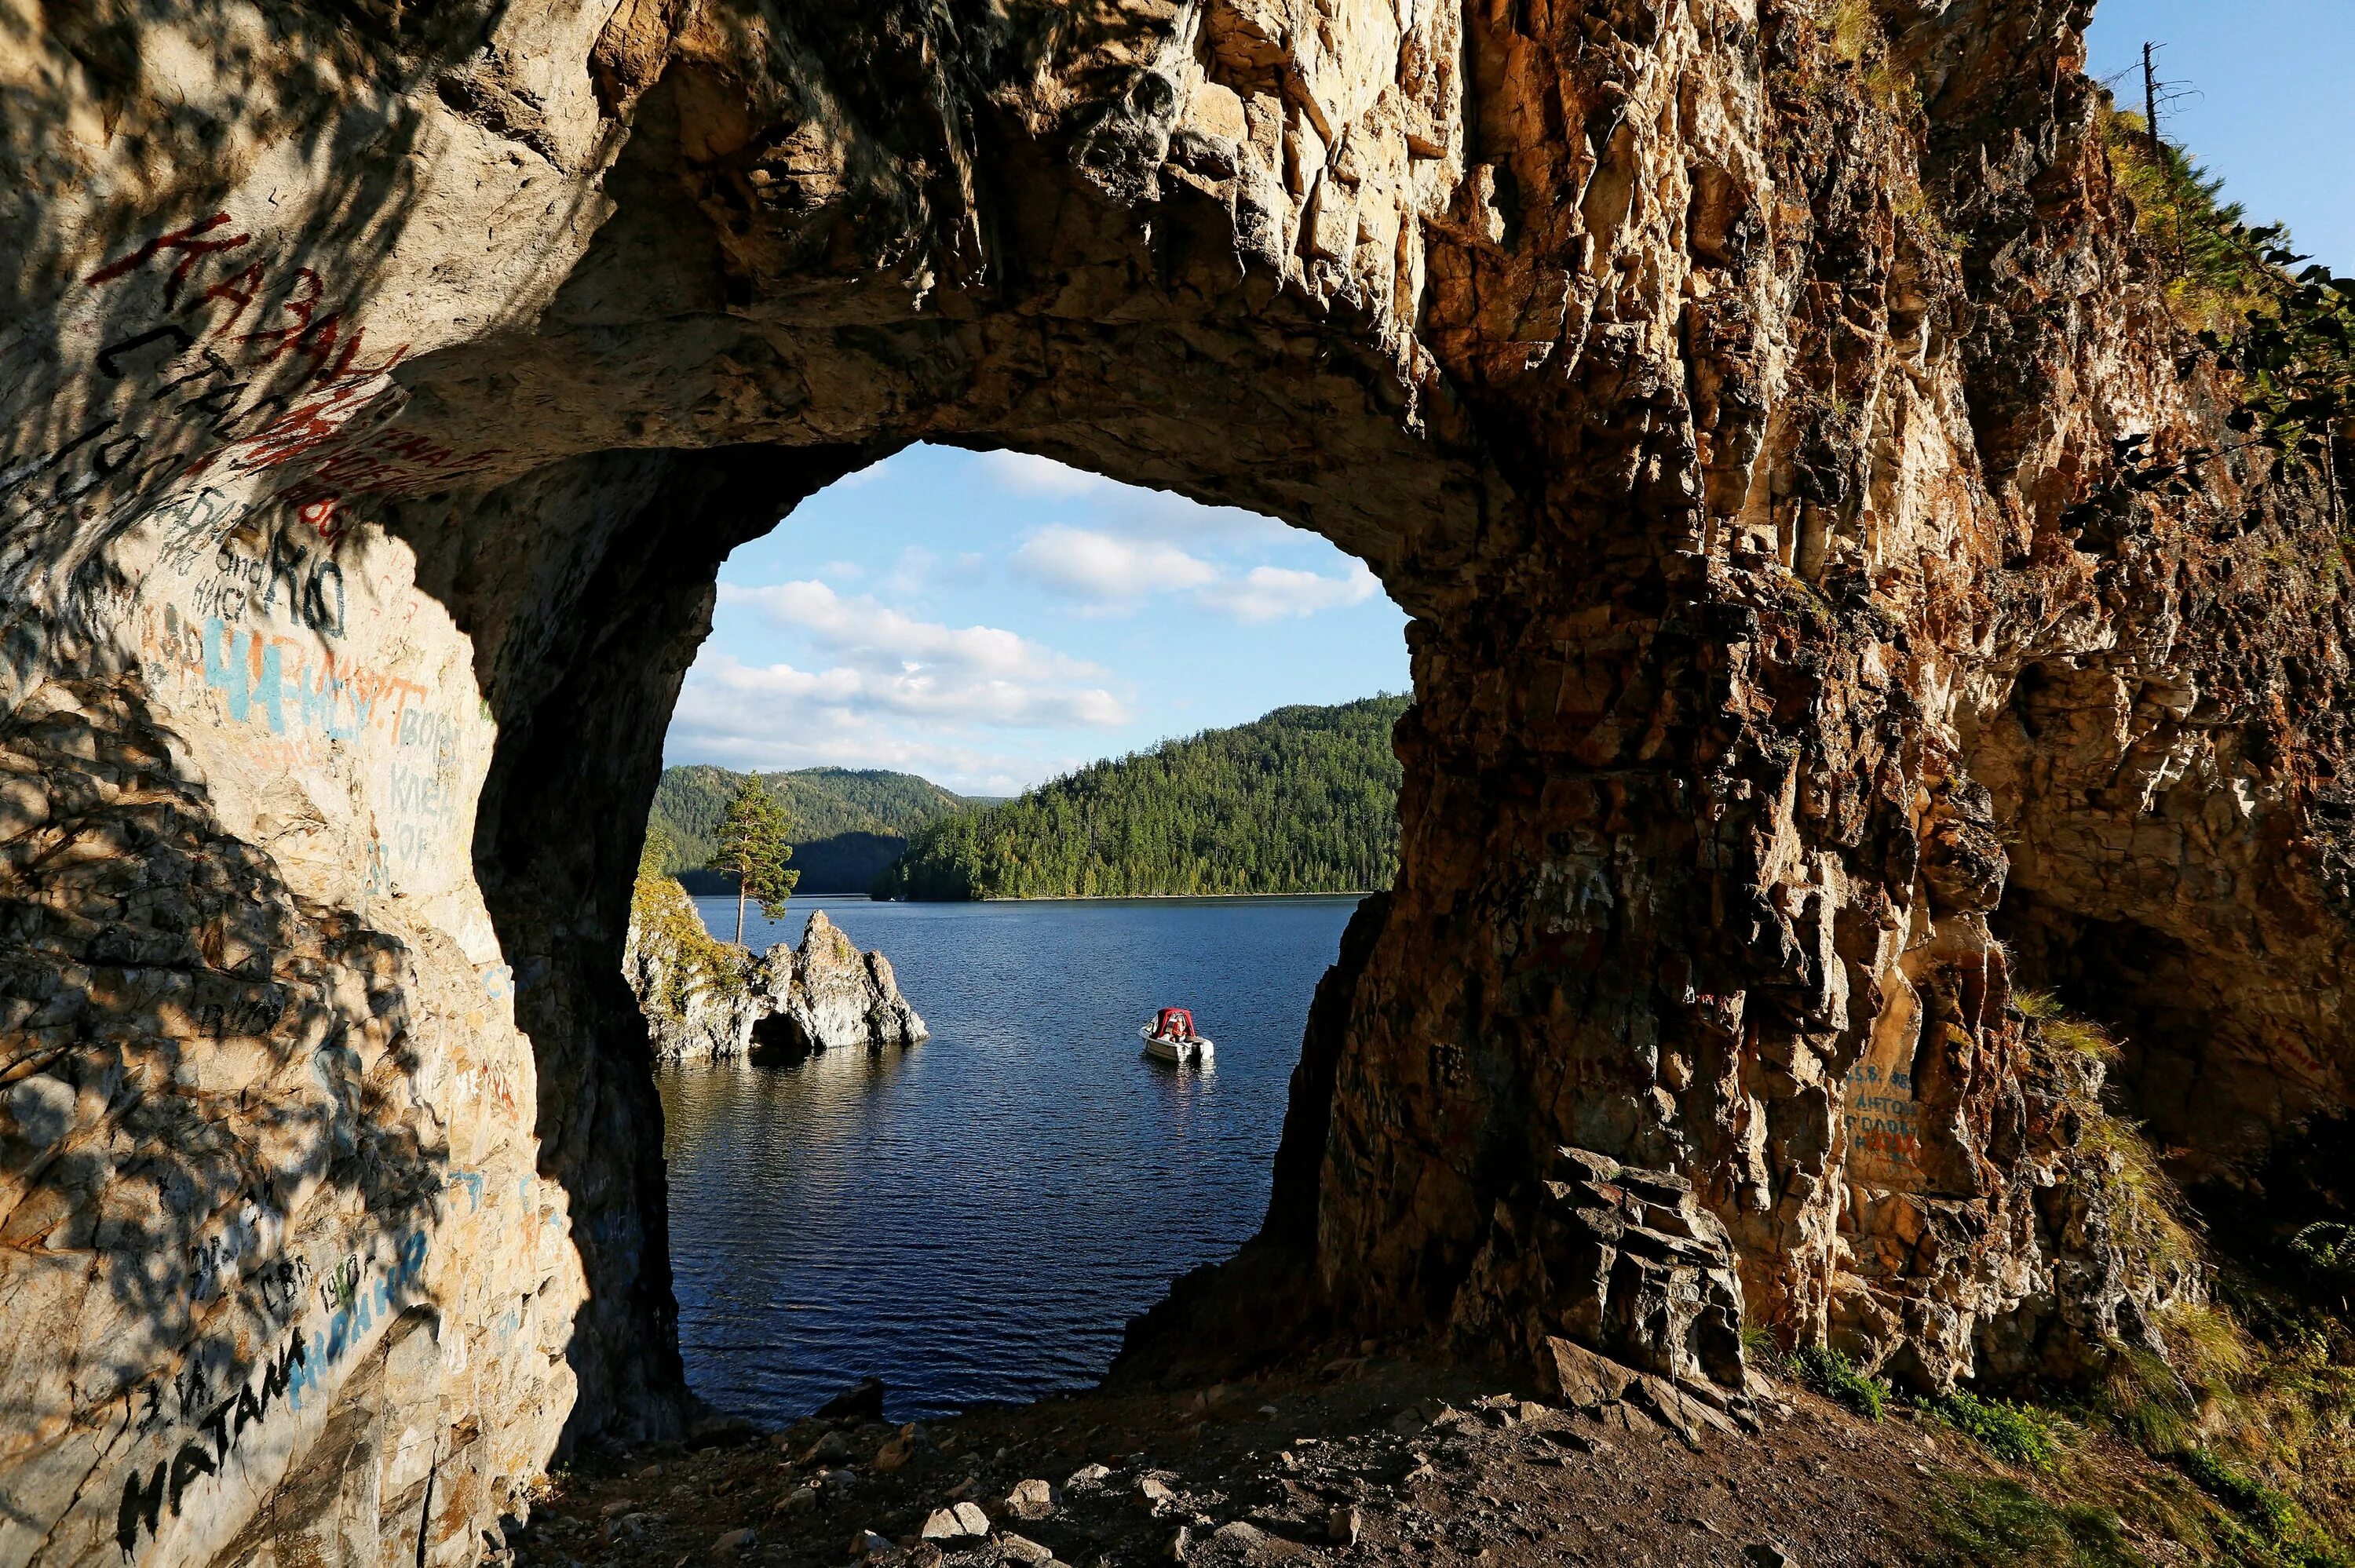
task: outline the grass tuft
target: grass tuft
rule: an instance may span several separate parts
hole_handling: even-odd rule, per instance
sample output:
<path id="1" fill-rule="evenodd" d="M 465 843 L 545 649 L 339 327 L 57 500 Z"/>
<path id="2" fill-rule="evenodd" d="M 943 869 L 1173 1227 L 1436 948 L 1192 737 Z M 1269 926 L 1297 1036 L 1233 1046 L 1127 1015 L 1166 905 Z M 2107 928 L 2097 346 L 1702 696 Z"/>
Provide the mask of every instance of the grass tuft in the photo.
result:
<path id="1" fill-rule="evenodd" d="M 1958 1479 L 1930 1505 L 1931 1519 L 1945 1544 L 1965 1563 L 1989 1565 L 2031 1565 L 2035 1568 L 2146 1568 L 2146 1560 L 2130 1548 L 2118 1516 L 2097 1507 L 2056 1505 L 2021 1483 L 2008 1478 Z"/>
<path id="2" fill-rule="evenodd" d="M 1877 1422 L 1883 1418 L 1890 1392 L 1887 1383 L 1862 1371 L 1843 1353 L 1828 1348 L 1810 1346 L 1793 1351 L 1785 1361 L 1791 1371 L 1802 1383 L 1821 1395 L 1843 1405 L 1858 1415 Z"/>

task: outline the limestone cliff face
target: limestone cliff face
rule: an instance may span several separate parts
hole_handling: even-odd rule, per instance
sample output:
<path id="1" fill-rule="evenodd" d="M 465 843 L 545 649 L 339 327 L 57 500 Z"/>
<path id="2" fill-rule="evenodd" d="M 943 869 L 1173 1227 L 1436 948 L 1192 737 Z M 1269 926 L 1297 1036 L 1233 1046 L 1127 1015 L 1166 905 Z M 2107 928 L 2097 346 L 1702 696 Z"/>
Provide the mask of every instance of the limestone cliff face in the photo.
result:
<path id="1" fill-rule="evenodd" d="M 657 744 L 727 552 L 834 478 L 917 439 L 1012 446 L 1310 526 L 1365 558 L 1413 618 L 1399 885 L 1362 912 L 1316 1008 L 1263 1246 L 1325 1321 L 1431 1332 L 1481 1322 L 1577 1338 L 1611 1283 L 1557 1291 L 1519 1246 L 1588 1211 L 1689 1190 L 1711 1283 L 1684 1329 L 1717 1337 L 1734 1311 L 1791 1340 L 1830 1337 L 1926 1382 L 2074 1361 L 2185 1288 L 2115 1245 L 2063 1067 L 2013 997 L 2032 982 L 2120 1026 L 2118 1091 L 2192 1176 L 2222 1189 L 2299 1151 L 2350 1101 L 2346 600 L 2322 573 L 2323 498 L 2236 470 L 2093 534 L 2061 525 L 2130 431 L 2169 450 L 2208 432 L 2227 391 L 2174 376 L 2179 334 L 2141 277 L 2081 68 L 2085 1 L 1199 0 L 820 6 L 749 0 L 295 5 L 52 6 L 0 21 L 0 1292 L 19 1331 L 0 1363 L 0 1562 L 202 1561 L 246 1552 L 456 1563 L 569 1433 L 663 1434 L 681 1418 L 651 1046 L 619 963 Z M 1559 1197 L 1563 1163 L 1643 1174 L 1596 1206 Z"/>
<path id="2" fill-rule="evenodd" d="M 709 938 L 681 885 L 667 877 L 642 876 L 635 890 L 622 965 L 650 1031 L 655 1058 L 663 1062 L 763 1058 L 788 1061 L 827 1050 L 876 1049 L 916 1044 L 929 1036 L 921 1018 L 900 992 L 890 962 L 879 951 L 860 952 L 822 911 L 813 913 L 799 950 L 779 942 L 760 957 Z"/>

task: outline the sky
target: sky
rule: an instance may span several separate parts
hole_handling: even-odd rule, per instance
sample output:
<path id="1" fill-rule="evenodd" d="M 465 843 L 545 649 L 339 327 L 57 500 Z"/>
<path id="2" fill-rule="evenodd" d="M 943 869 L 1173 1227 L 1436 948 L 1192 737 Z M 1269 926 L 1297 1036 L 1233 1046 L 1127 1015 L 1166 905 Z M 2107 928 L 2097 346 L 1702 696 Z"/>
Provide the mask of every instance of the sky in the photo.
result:
<path id="1" fill-rule="evenodd" d="M 964 794 L 1007 795 L 1098 758 L 1143 748 L 1167 736 L 1246 722 L 1280 705 L 1337 703 L 1409 687 L 1403 617 L 1363 565 L 1320 538 L 1256 514 L 1124 485 L 1025 454 L 918 446 L 847 479 L 804 503 L 773 533 L 737 550 L 722 568 L 714 630 L 690 671 L 666 740 L 666 760 L 769 769 L 826 765 L 912 771 Z"/>
<path id="2" fill-rule="evenodd" d="M 2115 84 L 2124 105 L 2140 108 L 2140 46 L 2147 40 L 2167 46 L 2156 54 L 2158 73 L 2187 94 L 2171 109 L 2161 107 L 2161 132 L 2184 146 L 2212 174 L 2223 175 L 2227 198 L 2240 202 L 2254 223 L 2286 222 L 2297 249 L 2345 273 L 2355 274 L 2355 99 L 2349 79 L 2355 68 L 2355 0 L 2100 0 L 2089 36 L 2089 71 L 2099 79 L 2127 71 Z"/>
<path id="3" fill-rule="evenodd" d="M 1009 794 L 1088 762 L 1203 728 L 1245 722 L 1284 703 L 1336 703 L 1409 686 L 1402 616 L 1362 566 L 1319 538 L 1252 514 L 1115 484 L 1035 457 L 919 446 L 830 487 L 724 567 L 714 632 L 690 673 L 666 745 L 667 760 L 773 768 L 827 765 L 911 770 L 966 794 Z M 2161 129 L 2192 151 L 2255 222 L 2287 222 L 2296 246 L 2346 273 L 2355 270 L 2355 0 L 2101 0 L 2090 36 L 2090 69 L 2138 103 L 2140 44 L 2159 42 L 2158 71 L 2178 91 Z"/>

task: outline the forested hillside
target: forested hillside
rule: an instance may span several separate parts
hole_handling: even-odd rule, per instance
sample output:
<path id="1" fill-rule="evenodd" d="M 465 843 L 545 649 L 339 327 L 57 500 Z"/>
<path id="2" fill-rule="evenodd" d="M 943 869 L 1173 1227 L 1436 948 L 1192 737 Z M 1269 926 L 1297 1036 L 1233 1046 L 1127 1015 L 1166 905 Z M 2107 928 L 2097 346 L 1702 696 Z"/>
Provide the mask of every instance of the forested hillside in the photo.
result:
<path id="1" fill-rule="evenodd" d="M 801 873 L 800 890 L 810 893 L 865 893 L 877 875 L 904 849 L 909 835 L 931 822 L 967 809 L 973 803 L 918 776 L 888 771 L 817 768 L 761 776 L 785 808 L 795 847 L 792 867 Z M 657 788 L 648 824 L 667 835 L 673 849 L 662 870 L 677 874 L 694 892 L 718 892 L 730 885 L 722 874 L 705 872 L 727 803 L 745 774 L 707 764 L 666 768 Z"/>
<path id="2" fill-rule="evenodd" d="M 997 806 L 941 820 L 913 835 L 907 851 L 875 886 L 879 895 L 929 899 L 1363 891 L 1388 887 L 1396 871 L 1398 767 L 1390 735 L 1409 699 L 1385 695 L 1332 707 L 1283 707 L 1249 725 L 1165 742 L 1148 751 L 1091 766 Z"/>

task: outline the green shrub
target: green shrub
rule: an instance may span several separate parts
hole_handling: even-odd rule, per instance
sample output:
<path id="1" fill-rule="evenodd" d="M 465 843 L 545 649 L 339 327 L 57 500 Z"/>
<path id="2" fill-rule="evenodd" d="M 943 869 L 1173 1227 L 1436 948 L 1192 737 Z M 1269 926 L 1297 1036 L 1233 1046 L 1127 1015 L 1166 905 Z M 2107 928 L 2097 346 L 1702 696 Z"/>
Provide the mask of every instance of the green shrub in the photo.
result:
<path id="1" fill-rule="evenodd" d="M 2105 128 L 2115 176 L 2134 205 L 2136 231 L 2149 256 L 2164 270 L 2166 296 L 2180 320 L 2196 328 L 2230 328 L 2251 308 L 2261 304 L 2270 280 L 2258 252 L 2246 241 L 2244 209 L 2222 197 L 2221 178 L 2210 175 L 2184 149 L 2163 140 L 2154 148 L 2142 116 L 2123 110 L 2108 115 Z"/>
<path id="2" fill-rule="evenodd" d="M 2061 1429 L 2054 1418 L 2034 1408 L 2007 1401 L 1983 1399 L 1966 1391 L 1958 1390 L 1942 1398 L 1926 1402 L 1924 1408 L 2007 1463 L 2049 1473 L 2057 1467 L 2062 1453 Z"/>
<path id="3" fill-rule="evenodd" d="M 2306 1225 L 2288 1243 L 2291 1253 L 2307 1267 L 2334 1282 L 2355 1280 L 2355 1226 L 2331 1222 L 2320 1222 Z"/>
<path id="4" fill-rule="evenodd" d="M 1883 1418 L 1890 1388 L 1885 1382 L 1864 1372 L 1841 1352 L 1824 1347 L 1802 1347 L 1786 1359 L 1791 1371 L 1806 1386 L 1875 1423 Z"/>
<path id="5" fill-rule="evenodd" d="M 631 918 L 642 947 L 666 949 L 669 960 L 664 968 L 662 990 L 641 999 L 641 1004 L 675 1022 L 683 1018 L 691 996 L 701 989 L 726 997 L 741 996 L 750 984 L 752 957 L 745 948 L 719 942 L 709 935 L 687 894 L 677 882 L 649 868 L 660 863 L 661 846 L 651 842 L 633 892 Z"/>

